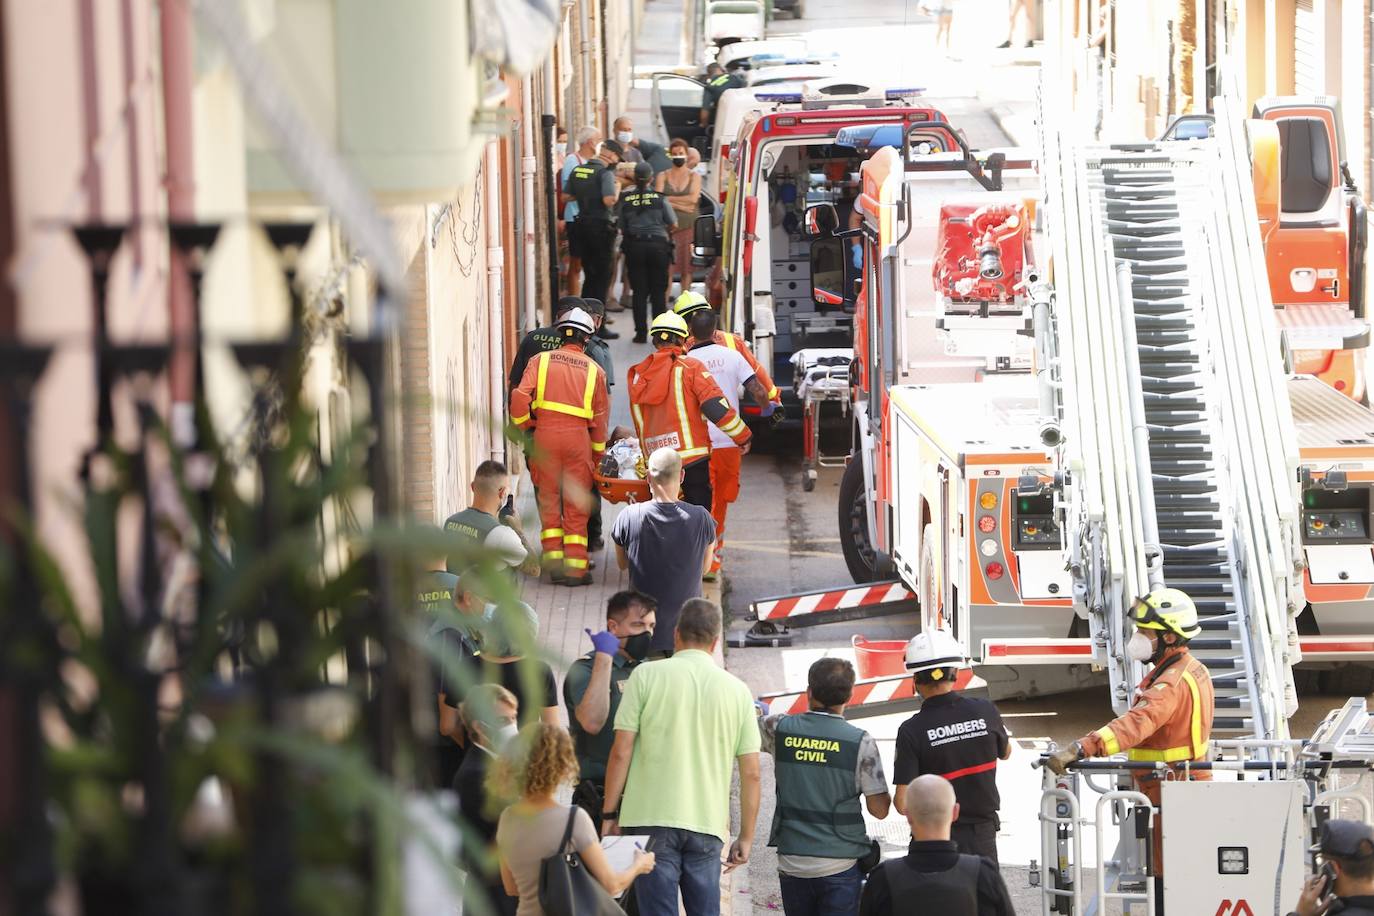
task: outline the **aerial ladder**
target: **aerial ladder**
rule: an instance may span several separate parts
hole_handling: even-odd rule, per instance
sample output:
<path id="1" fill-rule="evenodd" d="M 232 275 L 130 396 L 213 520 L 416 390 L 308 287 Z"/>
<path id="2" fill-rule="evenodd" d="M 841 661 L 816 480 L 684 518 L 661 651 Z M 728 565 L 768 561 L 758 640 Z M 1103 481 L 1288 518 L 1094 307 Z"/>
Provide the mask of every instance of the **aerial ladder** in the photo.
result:
<path id="1" fill-rule="evenodd" d="M 1220 98 L 1215 137 L 1194 142 L 1084 145 L 1071 138 L 1071 118 L 1042 115 L 1042 175 L 1054 270 L 1032 294 L 1043 431 L 1056 447 L 1055 504 L 1061 510 L 1076 605 L 1087 613 L 1096 656 L 1108 671 L 1114 708 L 1124 712 L 1143 669 L 1125 655 L 1133 598 L 1159 586 L 1180 587 L 1197 602 L 1203 632 L 1190 646 L 1212 675 L 1216 698 L 1210 783 L 1168 779 L 1162 784 L 1163 862 L 1153 864 L 1147 836 L 1161 824 L 1130 778 L 1166 764 L 1109 760 L 1081 762 L 1062 778 L 1046 774 L 1040 814 L 1044 863 L 1036 869 L 1045 914 L 1105 911 L 1112 901 L 1154 912 L 1157 900 L 1149 875 L 1163 873 L 1162 899 L 1168 912 L 1282 912 L 1295 901 L 1302 875 L 1302 851 L 1316 822 L 1351 792 L 1335 787 L 1340 766 L 1367 771 L 1371 756 L 1348 742 L 1370 724 L 1360 699 L 1327 720 L 1322 734 L 1307 743 L 1291 739 L 1287 723 L 1297 706 L 1291 666 L 1300 659 L 1296 617 L 1303 607 L 1299 453 L 1286 373 L 1258 235 L 1243 119 L 1228 99 Z M 1096 888 L 1084 887 L 1083 837 L 1096 839 Z M 1096 789 L 1095 817 L 1087 817 L 1084 787 Z"/>

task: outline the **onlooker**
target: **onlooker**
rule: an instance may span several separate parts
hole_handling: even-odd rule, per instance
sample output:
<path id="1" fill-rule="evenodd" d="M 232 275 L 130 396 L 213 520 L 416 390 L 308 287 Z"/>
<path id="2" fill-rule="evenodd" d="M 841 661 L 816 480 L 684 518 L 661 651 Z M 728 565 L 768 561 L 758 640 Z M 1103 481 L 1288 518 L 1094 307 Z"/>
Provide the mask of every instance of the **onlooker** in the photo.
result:
<path id="1" fill-rule="evenodd" d="M 500 797 L 489 790 L 487 775 L 490 762 L 501 752 L 517 731 L 518 701 L 512 693 L 497 684 L 478 685 L 469 692 L 460 707 L 461 716 L 470 741 L 470 747 L 453 781 L 464 823 L 472 831 L 464 847 L 463 865 L 470 878 L 480 882 L 480 892 L 484 893 L 493 913 L 508 916 L 515 913 L 517 900 L 507 894 L 502 883 L 494 849 L 499 812 L 514 799 Z M 481 851 L 472 851 L 472 836 L 482 840 Z"/>
<path id="2" fill-rule="evenodd" d="M 614 138 L 625 147 L 626 154 L 623 160 L 631 163 L 648 162 L 656 174 L 670 168 L 669 157 L 662 145 L 638 138 L 634 133 L 632 118 L 627 115 L 622 115 L 613 122 Z"/>
<path id="3" fill-rule="evenodd" d="M 738 761 L 740 784 L 740 833 L 729 849 L 726 871 L 748 862 L 760 803 L 759 736 L 752 698 L 745 683 L 716 665 L 711 655 L 722 633 L 721 609 L 710 601 L 693 598 L 682 607 L 675 633 L 676 652 L 672 659 L 641 666 L 629 677 L 615 722 L 616 736 L 607 771 L 603 821 L 605 833 L 649 834 L 660 868 L 636 883 L 636 900 L 642 916 L 676 916 L 679 890 L 688 916 L 718 916 L 722 850 L 728 837 L 732 765 Z"/>
<path id="4" fill-rule="evenodd" d="M 689 145 L 681 138 L 673 138 L 669 145 L 669 154 L 672 167 L 658 174 L 655 179 L 655 188 L 666 197 L 677 217 L 677 224 L 672 233 L 673 253 L 669 281 L 673 279 L 672 272 L 676 271 L 681 292 L 689 289 L 692 283 L 693 267 L 691 263 L 693 232 L 701 190 L 702 179 L 689 166 Z"/>
<path id="5" fill-rule="evenodd" d="M 1015 38 L 1016 26 L 1019 19 L 1025 18 L 1024 47 L 1031 47 L 1033 26 L 1031 0 L 1010 0 L 1008 19 L 1008 38 L 998 47 L 1004 49 L 1011 48 Z M 1188 107 L 1183 107 L 1178 110 L 1189 110 Z"/>
<path id="6" fill-rule="evenodd" d="M 1322 824 L 1318 854 L 1330 868 L 1324 868 L 1305 882 L 1294 916 L 1317 916 L 1329 912 L 1338 912 L 1346 916 L 1374 916 L 1374 828 L 1363 822 L 1344 819 L 1331 819 Z"/>
<path id="7" fill-rule="evenodd" d="M 933 3 L 924 3 L 919 7 L 919 11 L 926 15 L 934 15 L 937 19 L 937 29 L 934 39 L 934 43 L 937 49 L 942 49 L 947 56 L 951 50 L 951 30 L 954 13 L 954 0 L 933 0 Z"/>
<path id="8" fill-rule="evenodd" d="M 559 724 L 556 681 L 550 664 L 540 659 L 528 657 L 526 653 L 535 646 L 539 618 L 530 606 L 522 602 L 512 602 L 496 610 L 486 625 L 481 656 L 482 666 L 481 677 L 483 683 L 497 683 L 509 690 L 517 699 L 522 724 L 529 724 L 537 719 L 549 724 Z"/>
<path id="9" fill-rule="evenodd" d="M 906 814 L 913 840 L 907 856 L 884 862 L 870 874 L 861 899 L 859 916 L 899 916 L 913 911 L 911 901 L 920 900 L 920 911 L 950 916 L 1014 916 L 1015 911 L 1008 891 L 995 863 L 983 857 L 961 854 L 950 836 L 950 826 L 960 815 L 953 788 L 942 776 L 927 773 L 904 787 L 908 801 Z"/>
<path id="10" fill-rule="evenodd" d="M 626 681 L 650 650 L 656 622 L 656 603 L 652 597 L 637 591 L 628 590 L 615 593 L 607 603 L 605 630 L 594 634 L 588 632 L 595 649 L 572 664 L 565 679 L 563 693 L 569 716 L 569 728 L 574 740 L 581 777 L 573 799 L 591 815 L 599 830 L 606 769 L 614 738 L 614 723 Z"/>
<path id="11" fill-rule="evenodd" d="M 560 805 L 554 795 L 576 777 L 577 770 L 571 740 L 566 730 L 557 724 L 538 723 L 524 727 L 516 741 L 519 760 L 511 764 L 507 754 L 497 766 L 497 771 L 514 767 L 513 781 L 519 788 L 520 798 L 500 815 L 496 838 L 501 857 L 501 876 L 506 893 L 519 898 L 518 916 L 543 916 L 538 900 L 541 861 L 562 851 L 576 851 L 590 874 L 613 896 L 618 896 L 636 877 L 653 872 L 656 854 L 636 850 L 632 866 L 619 874 L 612 871 L 588 815 L 578 807 Z M 567 847 L 561 846 L 570 831 L 571 837 Z"/>
<path id="12" fill-rule="evenodd" d="M 480 558 L 480 549 L 489 533 L 501 523 L 498 514 L 509 493 L 509 473 L 502 462 L 487 460 L 478 465 L 470 485 L 472 500 L 469 507 L 450 516 L 444 523 L 444 530 L 456 540 L 447 560 L 447 572 L 455 574 L 461 573 Z"/>
<path id="13" fill-rule="evenodd" d="M 889 814 L 891 801 L 876 742 L 869 733 L 845 721 L 843 714 L 852 693 L 856 673 L 849 660 L 822 657 L 808 670 L 808 712 L 797 715 L 771 715 L 761 720 L 762 750 L 774 756 L 777 803 L 769 845 L 777 847 L 783 907 L 788 916 L 852 916 L 857 907 L 863 878 L 858 862 L 871 848 L 859 802 L 861 795 L 871 815 L 881 820 Z"/>
<path id="14" fill-rule="evenodd" d="M 710 549 L 715 539 L 715 522 L 708 509 L 677 500 L 684 474 L 676 449 L 665 447 L 651 453 L 648 462 L 648 481 L 652 497 L 651 502 L 628 505 L 616 518 L 611 533 L 620 569 L 629 569 L 632 587 L 656 599 L 659 618 L 651 648 L 656 653 L 671 653 L 679 611 L 686 600 L 701 596 L 701 578 L 710 561 Z"/>
<path id="15" fill-rule="evenodd" d="M 451 586 L 451 601 L 441 600 L 436 605 L 428 636 L 436 662 L 438 729 L 444 740 L 440 742 L 438 785 L 449 786 L 465 755 L 467 737 L 458 710 L 467 688 L 476 682 L 477 657 L 481 650 L 483 625 L 488 615 L 488 606 L 477 598 L 473 582 L 480 574 L 470 571 L 463 577 L 456 577 Z M 446 612 L 449 607 L 457 612 L 456 616 Z"/>
<path id="16" fill-rule="evenodd" d="M 585 126 L 578 129 L 576 137 L 577 149 L 566 157 L 560 169 L 559 187 L 559 199 L 562 205 L 563 228 L 567 241 L 569 254 L 566 278 L 566 291 L 569 296 L 577 296 L 581 286 L 581 254 L 579 242 L 574 226 L 579 210 L 577 200 L 565 190 L 569 178 L 573 169 L 585 164 L 597 155 L 597 148 L 602 138 L 601 132 L 593 126 Z"/>
<path id="17" fill-rule="evenodd" d="M 459 610 L 456 599 L 459 578 L 445 570 L 446 557 L 444 552 L 436 551 L 415 581 L 415 607 L 427 629 L 427 638 L 437 659 L 442 657 L 445 630 L 456 630 L 452 639 L 455 652 L 460 655 L 465 652 L 469 657 L 477 652 L 476 633 L 458 629 L 463 620 L 456 615 Z M 439 697 L 439 718 L 434 747 L 438 785 L 449 785 L 463 758 L 463 748 L 446 730 L 445 708 L 442 693 Z M 436 684 L 442 683 L 442 661 L 434 661 L 433 672 Z"/>

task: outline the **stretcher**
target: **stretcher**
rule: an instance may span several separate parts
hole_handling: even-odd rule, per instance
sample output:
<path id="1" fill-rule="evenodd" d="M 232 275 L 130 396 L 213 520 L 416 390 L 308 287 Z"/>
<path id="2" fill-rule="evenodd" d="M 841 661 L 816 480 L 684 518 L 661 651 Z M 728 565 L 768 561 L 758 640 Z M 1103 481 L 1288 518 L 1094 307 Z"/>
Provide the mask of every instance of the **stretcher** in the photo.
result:
<path id="1" fill-rule="evenodd" d="M 604 476 L 598 469 L 594 474 L 595 485 L 602 498 L 612 503 L 636 503 L 649 501 L 651 496 L 647 480 Z"/>
<path id="2" fill-rule="evenodd" d="M 805 348 L 795 352 L 790 359 L 794 369 L 794 388 L 802 403 L 803 435 L 803 489 L 808 492 L 814 490 L 818 467 L 843 467 L 848 457 L 848 451 L 841 454 L 827 454 L 820 451 L 820 426 L 822 406 L 827 403 L 837 404 L 841 418 L 848 415 L 850 400 L 850 365 L 853 359 L 853 350 L 849 348 Z"/>
<path id="3" fill-rule="evenodd" d="M 633 503 L 650 501 L 651 495 L 647 481 L 638 468 L 643 464 L 637 440 L 626 438 L 611 444 L 594 469 L 594 482 L 597 490 L 603 499 L 615 503 Z"/>

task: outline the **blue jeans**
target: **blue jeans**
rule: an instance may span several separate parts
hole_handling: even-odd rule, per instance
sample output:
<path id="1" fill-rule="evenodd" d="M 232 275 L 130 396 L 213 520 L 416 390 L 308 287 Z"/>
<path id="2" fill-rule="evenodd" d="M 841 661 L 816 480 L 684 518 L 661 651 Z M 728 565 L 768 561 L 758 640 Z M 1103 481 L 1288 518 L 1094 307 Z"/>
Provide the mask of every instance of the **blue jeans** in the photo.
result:
<path id="1" fill-rule="evenodd" d="M 722 841 L 718 837 L 677 828 L 628 826 L 623 829 L 626 834 L 646 834 L 652 838 L 648 849 L 655 854 L 656 862 L 654 870 L 638 877 L 634 884 L 639 913 L 643 916 L 678 916 L 678 894 L 679 888 L 687 916 L 719 916 Z"/>
<path id="2" fill-rule="evenodd" d="M 779 874 L 782 902 L 786 916 L 854 916 L 858 912 L 862 880 L 861 874 L 857 865 L 837 874 L 820 878 L 800 878 L 783 874 Z"/>

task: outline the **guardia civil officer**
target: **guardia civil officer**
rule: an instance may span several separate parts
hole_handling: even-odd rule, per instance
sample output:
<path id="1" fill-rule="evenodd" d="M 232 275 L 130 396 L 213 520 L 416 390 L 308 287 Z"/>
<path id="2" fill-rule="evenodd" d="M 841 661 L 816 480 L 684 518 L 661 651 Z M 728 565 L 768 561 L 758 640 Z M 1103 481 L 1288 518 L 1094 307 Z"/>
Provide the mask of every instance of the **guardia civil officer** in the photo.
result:
<path id="1" fill-rule="evenodd" d="M 906 785 L 922 774 L 937 774 L 952 783 L 959 806 L 959 816 L 952 826 L 951 836 L 961 853 L 982 856 L 998 862 L 996 842 L 1000 801 L 995 779 L 998 760 L 1010 757 L 1011 745 L 997 708 L 988 700 L 968 696 L 955 689 L 956 672 L 967 665 L 961 646 L 946 630 L 932 629 L 911 639 L 906 650 L 906 668 L 912 672 L 922 708 L 898 729 L 894 769 L 895 807 L 906 815 Z"/>
<path id="2" fill-rule="evenodd" d="M 665 311 L 668 280 L 668 267 L 672 253 L 671 232 L 676 226 L 676 216 L 666 196 L 652 188 L 653 170 L 649 163 L 641 162 L 635 165 L 635 185 L 621 194 L 615 208 L 623 236 L 622 248 L 633 293 L 634 342 L 641 343 L 647 341 L 648 323 L 647 305 L 651 299 L 654 317 Z"/>
<path id="3" fill-rule="evenodd" d="M 699 122 L 704 128 L 708 128 L 713 124 L 715 111 L 723 94 L 730 89 L 745 87 L 745 81 L 740 75 L 734 72 L 727 73 L 719 64 L 714 62 L 708 65 L 706 72 L 706 83 L 703 93 L 703 99 Z"/>
<path id="4" fill-rule="evenodd" d="M 612 138 L 600 143 L 596 157 L 573 168 L 563 189 L 578 202 L 578 215 L 570 231 L 576 234 L 584 276 L 581 292 L 582 296 L 604 302 L 610 282 L 616 234 L 614 209 L 617 199 L 617 185 L 614 168 L 624 157 L 624 147 Z"/>

